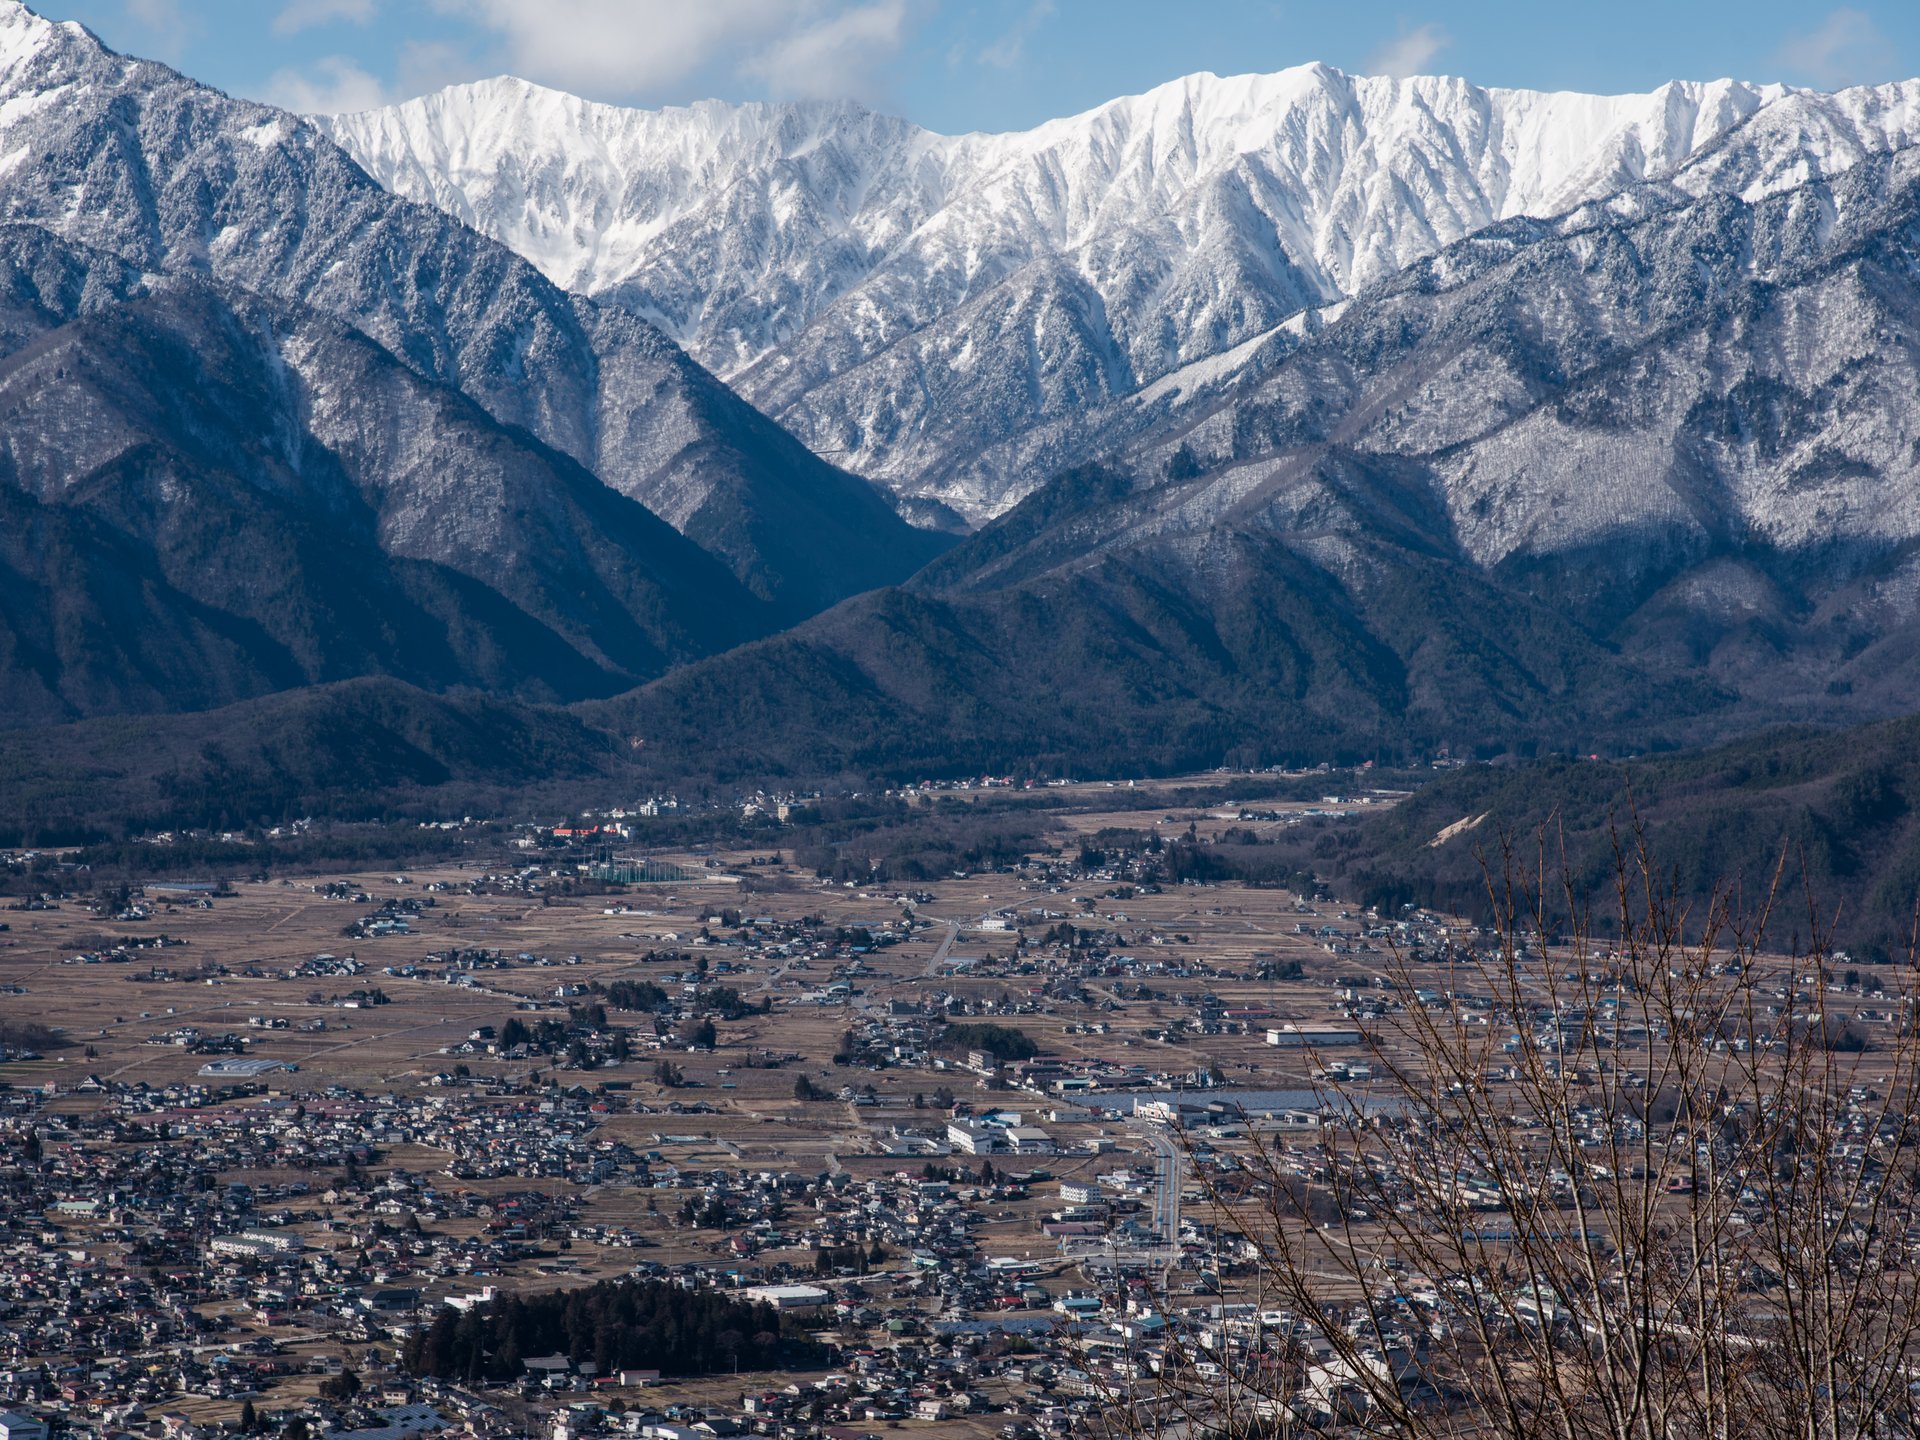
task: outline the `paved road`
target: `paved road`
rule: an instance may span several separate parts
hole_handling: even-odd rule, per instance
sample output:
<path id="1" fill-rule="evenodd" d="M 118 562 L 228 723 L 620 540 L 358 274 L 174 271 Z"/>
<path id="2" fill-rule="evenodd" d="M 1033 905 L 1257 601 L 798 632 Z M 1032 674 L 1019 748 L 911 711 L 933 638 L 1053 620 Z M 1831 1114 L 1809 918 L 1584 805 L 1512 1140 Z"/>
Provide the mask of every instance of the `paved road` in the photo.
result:
<path id="1" fill-rule="evenodd" d="M 923 972 L 923 978 L 932 978 L 937 975 L 939 966 L 945 962 L 962 929 L 961 923 L 956 921 L 944 921 L 948 928 L 947 933 L 929 960 Z"/>

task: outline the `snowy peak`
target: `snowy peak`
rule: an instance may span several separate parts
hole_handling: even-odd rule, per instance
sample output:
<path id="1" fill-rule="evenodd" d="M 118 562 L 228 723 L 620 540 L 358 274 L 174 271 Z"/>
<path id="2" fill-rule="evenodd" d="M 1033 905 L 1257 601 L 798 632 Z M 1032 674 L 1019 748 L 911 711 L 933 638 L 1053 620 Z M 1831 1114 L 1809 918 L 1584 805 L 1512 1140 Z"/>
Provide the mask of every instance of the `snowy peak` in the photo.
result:
<path id="1" fill-rule="evenodd" d="M 51 73 L 64 67 L 45 63 L 52 57 L 64 55 L 66 61 L 111 55 L 79 22 L 52 22 L 33 12 L 19 0 L 0 0 L 0 95 L 7 97 L 0 107 L 0 136 L 36 112 L 48 90 Z"/>
<path id="2" fill-rule="evenodd" d="M 21 63 L 39 52 L 54 36 L 59 27 L 32 12 L 19 0 L 0 0 L 0 78 L 9 75 Z"/>
<path id="3" fill-rule="evenodd" d="M 711 102 L 656 112 L 623 110 L 505 76 L 447 89 L 388 109 L 319 121 L 336 135 L 360 137 L 356 156 L 388 189 L 435 204 L 511 245 L 558 283 L 586 292 L 606 291 L 636 269 L 647 249 L 675 224 L 703 212 L 717 191 L 751 176 L 780 176 L 804 187 L 816 205 L 836 195 L 849 210 L 859 201 L 835 183 L 854 179 L 847 152 L 891 148 L 916 133 L 912 126 L 847 105 L 724 105 Z"/>
<path id="4" fill-rule="evenodd" d="M 1832 93 L 1792 90 L 1758 110 L 1746 123 L 1700 148 L 1675 177 L 1675 183 L 1691 194 L 1730 193 L 1751 203 L 1817 179 L 1837 177 L 1870 157 L 1905 150 L 1920 141 L 1920 80 L 1880 86 L 1864 86 Z"/>
<path id="5" fill-rule="evenodd" d="M 1456 78 L 1357 78 L 1318 63 L 1266 75 L 1193 75 L 1021 133 L 942 136 L 850 104 L 704 104 L 648 111 L 597 104 L 506 76 L 451 88 L 391 108 L 320 120 L 382 183 L 523 239 L 523 250 L 556 280 L 598 293 L 647 269 L 646 248 L 680 222 L 726 202 L 723 190 L 744 183 L 771 200 L 787 185 L 805 185 L 807 205 L 765 217 L 774 232 L 821 218 L 880 247 L 907 245 L 949 207 L 1006 220 L 1047 250 L 1076 249 L 1108 227 L 1176 211 L 1212 179 L 1258 163 L 1292 186 L 1325 254 L 1360 285 L 1406 262 L 1392 251 L 1356 262 L 1341 246 L 1341 211 L 1375 212 L 1396 202 L 1394 182 L 1435 174 L 1445 185 L 1422 181 L 1409 199 L 1435 199 L 1467 221 L 1556 212 L 1592 195 L 1670 173 L 1718 136 L 1793 91 L 1730 82 L 1672 83 L 1649 95 L 1610 97 L 1482 89 Z"/>
<path id="6" fill-rule="evenodd" d="M 308 480 L 350 478 L 313 502 L 331 526 L 347 511 L 379 555 L 441 566 L 460 596 L 408 600 L 385 631 L 356 617 L 338 636 L 344 649 L 236 662 L 239 687 L 352 672 L 389 641 L 424 655 L 437 625 L 471 652 L 434 683 L 480 675 L 492 640 L 529 658 L 548 697 L 626 683 L 909 574 L 941 544 L 908 526 L 874 487 L 821 461 L 632 314 L 557 289 L 520 256 L 438 211 L 383 190 L 345 153 L 297 116 L 204 87 L 164 66 L 117 55 L 78 26 L 54 25 L 0 0 L 0 361 L 29 400 L 0 408 L 0 504 L 112 491 L 91 482 L 106 470 L 163 486 L 165 467 L 137 461 L 147 435 L 210 483 L 170 510 L 185 534 L 204 524 L 241 534 L 260 492 L 309 498 Z M 252 623 L 260 590 L 238 598 L 203 591 L 283 569 L 260 548 L 247 563 L 167 568 L 164 578 L 195 603 Z M 104 402 L 70 366 L 13 366 L 20 349 L 56 326 L 84 323 L 89 350 L 118 376 Z M 167 684 L 140 697 L 116 687 L 112 705 L 236 694 Z M 288 627 L 332 625 L 300 599 L 285 606 Z M 127 522 L 134 548 L 156 544 L 151 516 Z M 141 619 L 118 612 L 117 633 L 148 634 Z M 0 662 L 0 711 L 6 708 L 9 665 Z M 163 606 L 195 635 L 204 622 Z M 533 632 L 551 630 L 553 666 Z M 129 508 L 168 499 L 141 490 Z M 370 575 L 386 562 L 361 552 Z"/>
<path id="7" fill-rule="evenodd" d="M 1038 435 L 1074 415 L 1269 334 L 1301 311 L 1341 301 L 1501 219 L 1556 215 L 1650 181 L 1756 199 L 1911 143 L 1920 131 L 1920 83 L 1823 93 L 1727 80 L 1669 83 L 1646 95 L 1601 96 L 1484 88 L 1453 77 L 1359 77 L 1316 63 L 1266 75 L 1192 75 L 1020 133 L 946 136 L 848 104 L 703 104 L 654 112 L 601 105 L 507 78 L 460 86 L 388 109 L 318 121 L 384 186 L 442 208 L 522 253 L 558 284 L 645 315 L 813 446 L 908 495 L 937 500 L 975 518 L 997 513 L 1044 478 Z"/>
<path id="8" fill-rule="evenodd" d="M 1174 188 L 1248 157 L 1271 157 L 1312 190 L 1367 182 L 1417 159 L 1468 185 L 1494 214 L 1539 213 L 1569 187 L 1612 167 L 1628 184 L 1676 167 L 1707 141 L 1787 92 L 1731 82 L 1673 82 L 1648 95 L 1607 96 L 1486 89 L 1453 77 L 1356 77 L 1317 62 L 1269 75 L 1193 75 L 1030 132 L 1028 151 L 1080 152 L 1094 168 L 1113 177 L 1135 164 Z"/>

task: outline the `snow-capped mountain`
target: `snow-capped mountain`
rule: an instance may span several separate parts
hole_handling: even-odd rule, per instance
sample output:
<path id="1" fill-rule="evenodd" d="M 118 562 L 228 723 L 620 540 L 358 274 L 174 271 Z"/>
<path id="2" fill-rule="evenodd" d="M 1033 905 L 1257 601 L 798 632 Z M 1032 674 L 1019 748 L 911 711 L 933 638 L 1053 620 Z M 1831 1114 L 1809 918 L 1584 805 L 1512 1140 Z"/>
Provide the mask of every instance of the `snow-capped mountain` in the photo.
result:
<path id="1" fill-rule="evenodd" d="M 608 693 L 913 572 L 941 542 L 906 525 L 876 488 L 819 460 L 634 314 L 559 290 L 513 252 L 434 209 L 391 195 L 299 116 L 226 96 L 160 65 L 114 54 L 81 26 L 48 22 L 14 0 L 0 0 L 0 727 L 27 719 L 214 705 L 291 686 L 372 674 L 549 700 Z"/>
<path id="2" fill-rule="evenodd" d="M 1554 215 L 1651 180 L 1756 199 L 1920 139 L 1920 82 L 1826 93 L 1726 81 L 1669 84 L 1649 94 L 1609 97 L 1488 89 L 1450 78 L 1368 79 L 1312 64 L 1269 76 L 1192 76 L 1020 134 L 944 136 L 847 104 L 704 104 L 655 112 L 604 106 L 507 78 L 460 86 L 391 108 L 317 121 L 390 190 L 434 204 L 517 250 L 559 284 L 643 314 L 815 448 L 907 495 L 941 501 L 975 520 L 997 513 L 1036 486 L 1086 435 L 1083 417 L 1267 335 L 1284 347 L 1306 311 L 1340 301 L 1498 219 Z"/>
<path id="3" fill-rule="evenodd" d="M 1754 200 L 1647 185 L 1552 220 L 1502 221 L 1373 286 L 1282 357 L 1266 357 L 1135 434 L 1120 464 L 1066 471 L 898 588 L 867 595 L 779 635 L 688 667 L 612 704 L 621 724 L 696 754 L 804 755 L 819 766 L 991 767 L 1036 756 L 1074 767 L 1183 766 L 1523 743 L 1643 747 L 1770 725 L 1912 714 L 1920 700 L 1920 150 L 1912 148 Z M 779 714 L 782 721 L 721 737 L 693 701 L 736 695 L 719 713 Z"/>
<path id="4" fill-rule="evenodd" d="M 721 557 L 750 588 L 791 618 L 910 572 L 927 555 L 873 488 L 825 464 L 718 383 L 652 325 L 615 306 L 598 306 L 556 288 L 513 252 L 434 211 L 377 187 L 338 147 L 294 115 L 223 95 L 157 64 L 117 55 L 79 26 L 50 24 L 15 0 L 0 0 L 6 63 L 0 74 L 0 217 L 32 223 L 160 273 L 188 272 L 312 306 L 344 319 L 434 380 L 458 386 L 503 424 L 522 427 Z"/>

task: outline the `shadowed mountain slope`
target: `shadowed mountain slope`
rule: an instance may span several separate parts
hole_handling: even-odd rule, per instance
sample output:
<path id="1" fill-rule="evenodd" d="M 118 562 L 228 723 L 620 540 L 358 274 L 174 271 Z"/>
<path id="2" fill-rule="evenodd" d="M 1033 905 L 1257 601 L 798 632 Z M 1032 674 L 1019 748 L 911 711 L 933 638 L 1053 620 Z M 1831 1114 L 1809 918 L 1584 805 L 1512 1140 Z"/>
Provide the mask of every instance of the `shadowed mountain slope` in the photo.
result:
<path id="1" fill-rule="evenodd" d="M 539 698 L 571 699 L 616 690 L 911 573 L 945 543 L 905 525 L 874 488 L 818 460 L 639 319 L 563 293 L 512 253 L 439 213 L 387 195 L 340 150 L 295 116 L 231 98 L 0 0 L 0 312 L 0 478 L 10 510 L 49 547 L 12 535 L 0 548 L 10 581 L 0 611 L 13 719 L 191 706 L 360 673 L 393 674 L 435 688 L 471 685 Z"/>

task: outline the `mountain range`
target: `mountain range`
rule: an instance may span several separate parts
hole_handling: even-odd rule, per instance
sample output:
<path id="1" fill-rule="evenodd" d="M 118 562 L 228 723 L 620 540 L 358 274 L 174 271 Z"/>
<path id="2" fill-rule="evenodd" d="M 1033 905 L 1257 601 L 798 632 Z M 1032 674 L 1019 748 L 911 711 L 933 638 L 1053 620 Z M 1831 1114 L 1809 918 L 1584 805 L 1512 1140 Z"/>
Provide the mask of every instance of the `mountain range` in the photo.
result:
<path id="1" fill-rule="evenodd" d="M 1237 346 L 1286 345 L 1317 308 L 1341 302 L 1485 226 L 1522 216 L 1549 217 L 1652 180 L 1754 200 L 1904 146 L 1920 134 L 1920 83 L 1862 88 L 1834 94 L 1733 82 L 1671 83 L 1649 94 L 1608 97 L 1481 88 L 1458 79 L 1353 77 L 1317 63 L 1267 76 L 1194 75 L 1022 133 L 945 136 L 849 104 L 705 104 L 653 112 L 598 105 L 509 78 L 458 86 L 386 109 L 317 121 L 390 190 L 434 204 L 527 257 L 557 284 L 644 315 L 807 443 L 894 489 L 923 520 L 954 512 L 972 524 L 1001 513 L 1057 470 L 1112 452 L 1132 396 L 1190 388 L 1238 364 Z"/>
<path id="2" fill-rule="evenodd" d="M 0 0 L 0 286 L 5 301 L 0 410 L 0 704 L 16 722 L 133 709 L 185 709 L 362 673 L 555 701 L 613 692 L 912 572 L 943 543 L 904 524 L 874 487 L 819 460 L 636 316 L 559 290 L 519 257 L 436 211 L 387 194 L 329 140 L 295 116 L 225 96 L 158 65 L 113 54 L 78 25 L 49 23 L 13 0 Z"/>
<path id="3" fill-rule="evenodd" d="M 1787 720 L 1830 724 L 1920 708 L 1920 152 L 1903 150 L 1753 201 L 1652 182 L 1550 221 L 1502 221 L 1376 285 L 1308 339 L 1139 431 L 1122 458 L 1053 480 L 899 588 L 855 599 L 784 634 L 683 669 L 612 705 L 621 725 L 686 752 L 688 715 L 738 716 L 739 772 L 781 755 L 796 773 L 977 767 L 1037 756 L 1053 767 L 1179 766 L 1433 752 L 1638 747 L 1692 741 Z M 833 725 L 791 722 L 811 710 Z"/>
<path id="4" fill-rule="evenodd" d="M 1920 872 L 1920 719 L 1906 718 L 1838 730 L 1787 727 L 1705 749 L 1613 761 L 1558 756 L 1515 767 L 1471 766 L 1438 775 L 1403 803 L 1342 828 L 1340 843 L 1330 845 L 1324 828 L 1305 827 L 1244 847 L 1221 848 L 1213 857 L 1241 874 L 1270 878 L 1308 869 L 1338 893 L 1388 912 L 1413 903 L 1489 921 L 1507 878 L 1526 886 L 1546 877 L 1545 905 L 1564 914 L 1563 878 L 1605 931 L 1618 919 L 1617 859 L 1644 843 L 1663 884 L 1671 886 L 1696 936 L 1719 914 L 1752 928 L 1767 913 L 1772 944 L 1801 952 L 1816 936 L 1849 952 L 1852 962 L 1901 963 L 1912 949 Z"/>
<path id="5" fill-rule="evenodd" d="M 494 81 L 369 115 L 312 121 L 229 97 L 0 0 L 0 706 L 14 727 L 168 711 L 167 770 L 127 757 L 157 795 L 202 787 L 195 733 L 225 756 L 253 723 L 340 757 L 409 733 L 432 737 L 408 782 L 481 753 L 494 726 L 504 754 L 622 783 L 1148 770 L 1286 760 L 1646 749 L 1717 739 L 1784 721 L 1834 725 L 1920 710 L 1920 83 L 1825 94 L 1724 82 L 1607 99 L 1348 77 L 1320 66 L 1233 81 L 1200 76 L 1019 136 L 936 137 L 850 106 L 704 106 L 646 115 Z M 135 733 L 103 719 L 79 735 L 16 733 L 18 755 L 114 768 Z M 251 750 L 244 772 L 266 777 L 291 739 Z M 315 761 L 300 795 L 353 788 Z"/>

